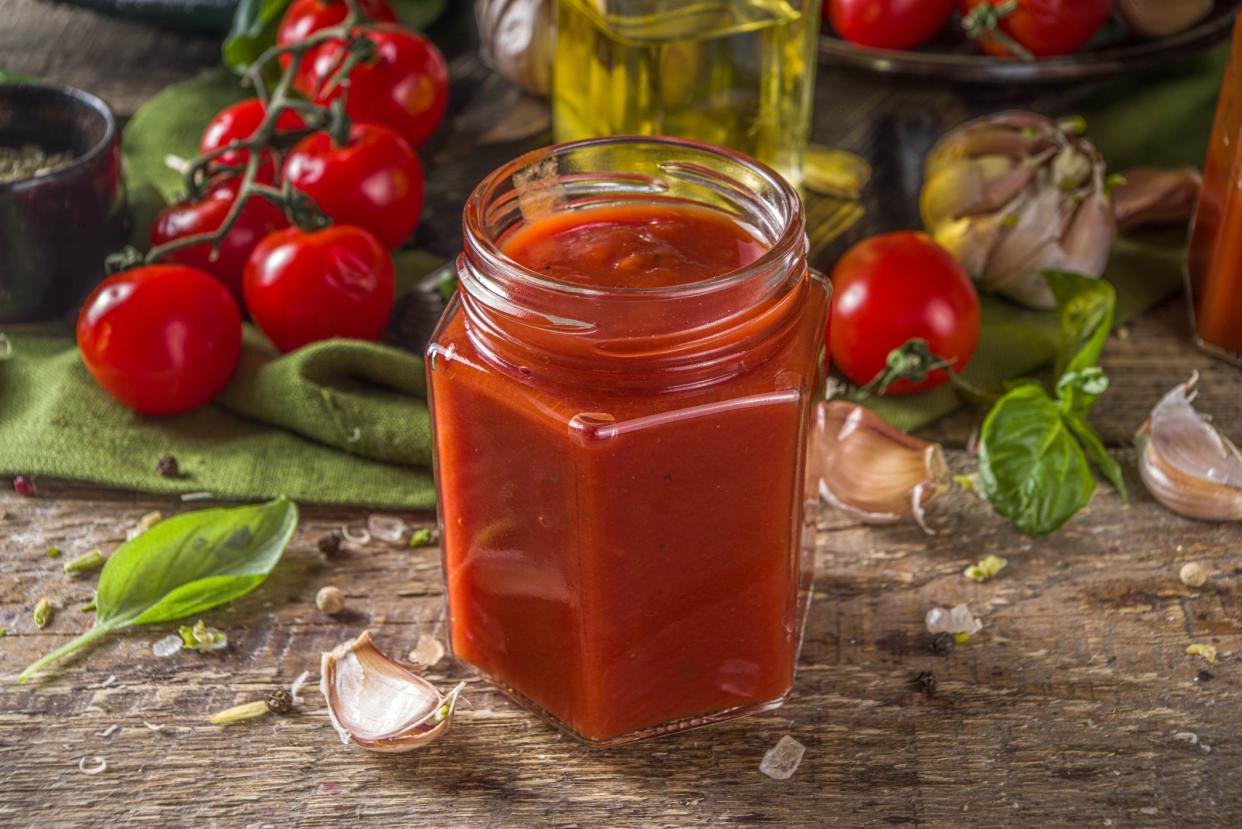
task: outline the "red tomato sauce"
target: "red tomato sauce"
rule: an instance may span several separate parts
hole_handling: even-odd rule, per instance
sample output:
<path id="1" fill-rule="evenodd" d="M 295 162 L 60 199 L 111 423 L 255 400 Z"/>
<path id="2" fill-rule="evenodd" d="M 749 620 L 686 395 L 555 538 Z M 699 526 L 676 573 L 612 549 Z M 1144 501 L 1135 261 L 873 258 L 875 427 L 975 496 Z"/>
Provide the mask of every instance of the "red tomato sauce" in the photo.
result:
<path id="1" fill-rule="evenodd" d="M 565 382 L 556 364 L 502 367 L 479 349 L 460 308 L 450 309 L 429 356 L 453 653 L 587 740 L 605 741 L 675 721 L 779 701 L 790 689 L 798 643 L 804 445 L 816 356 L 822 346 L 828 291 L 807 277 L 790 298 L 794 321 L 764 358 L 714 383 L 679 391 Z M 720 276 L 758 258 L 765 246 L 743 227 L 707 211 L 646 206 L 592 209 L 535 223 L 505 241 L 506 255 L 559 281 L 615 287 L 682 285 Z"/>

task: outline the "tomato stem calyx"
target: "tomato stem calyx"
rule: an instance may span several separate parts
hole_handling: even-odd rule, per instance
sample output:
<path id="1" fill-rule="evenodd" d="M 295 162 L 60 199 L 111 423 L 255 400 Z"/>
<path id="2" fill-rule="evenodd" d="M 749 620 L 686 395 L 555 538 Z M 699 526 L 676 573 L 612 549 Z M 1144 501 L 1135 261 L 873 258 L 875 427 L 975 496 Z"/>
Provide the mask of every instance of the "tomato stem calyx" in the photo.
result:
<path id="1" fill-rule="evenodd" d="M 999 395 L 963 379 L 952 367 L 954 361 L 943 358 L 931 351 L 928 340 L 920 338 L 912 338 L 901 346 L 890 351 L 886 359 L 886 366 L 869 382 L 850 395 L 853 400 L 862 401 L 874 396 L 882 396 L 889 387 L 902 379 L 914 384 L 923 383 L 932 372 L 941 371 L 948 375 L 950 382 L 968 397 L 981 402 L 995 401 Z"/>
<path id="2" fill-rule="evenodd" d="M 1015 57 L 1028 61 L 1035 61 L 1035 55 L 1015 39 L 1001 29 L 1000 24 L 1004 19 L 1018 10 L 1020 5 L 1018 0 L 1009 0 L 1000 4 L 986 2 L 974 8 L 962 18 L 961 25 L 967 37 L 974 41 L 991 39 L 1012 53 Z"/>

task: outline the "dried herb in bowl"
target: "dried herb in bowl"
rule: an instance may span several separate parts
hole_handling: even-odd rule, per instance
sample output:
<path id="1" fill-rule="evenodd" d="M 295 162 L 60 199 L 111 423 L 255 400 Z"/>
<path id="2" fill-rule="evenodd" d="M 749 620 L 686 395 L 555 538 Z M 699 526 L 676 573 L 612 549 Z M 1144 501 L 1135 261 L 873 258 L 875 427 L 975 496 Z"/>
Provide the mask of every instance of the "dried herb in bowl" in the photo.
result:
<path id="1" fill-rule="evenodd" d="M 38 145 L 28 143 L 18 147 L 10 146 L 0 146 L 0 183 L 7 183 L 19 181 L 54 172 L 68 165 L 73 159 L 73 155 L 70 151 L 48 152 Z"/>

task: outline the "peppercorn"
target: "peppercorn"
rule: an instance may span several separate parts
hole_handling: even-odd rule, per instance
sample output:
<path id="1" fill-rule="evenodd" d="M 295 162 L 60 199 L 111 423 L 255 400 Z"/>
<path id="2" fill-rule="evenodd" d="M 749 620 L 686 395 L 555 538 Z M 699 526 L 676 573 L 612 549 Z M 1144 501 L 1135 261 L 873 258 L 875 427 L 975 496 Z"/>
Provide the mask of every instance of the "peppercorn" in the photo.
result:
<path id="1" fill-rule="evenodd" d="M 932 653 L 941 656 L 948 656 L 953 650 L 956 644 L 954 636 L 946 632 L 942 632 L 934 635 L 931 640 L 929 647 Z"/>
<path id="2" fill-rule="evenodd" d="M 323 536 L 319 539 L 317 545 L 320 552 L 328 556 L 333 556 L 341 553 L 343 537 L 340 533 L 334 531 Z"/>
<path id="3" fill-rule="evenodd" d="M 266 699 L 266 705 L 271 712 L 278 714 L 287 714 L 293 709 L 293 697 L 289 690 L 283 688 L 279 688 L 272 691 Z"/>
<path id="4" fill-rule="evenodd" d="M 1214 675 L 1208 669 L 1200 669 L 1196 676 L 1196 682 L 1205 683 L 1214 679 Z"/>
<path id="5" fill-rule="evenodd" d="M 341 613 L 345 608 L 345 598 L 344 594 L 340 589 L 333 586 L 328 586 L 321 589 L 316 596 L 316 605 L 320 610 L 329 615 L 335 615 Z"/>
<path id="6" fill-rule="evenodd" d="M 927 697 L 934 696 L 937 687 L 937 683 L 936 679 L 932 673 L 928 671 L 922 671 L 914 678 L 913 683 L 917 689 Z"/>
<path id="7" fill-rule="evenodd" d="M 155 468 L 157 473 L 168 478 L 177 478 L 181 475 L 177 459 L 172 454 L 167 454 L 160 457 L 157 461 Z"/>

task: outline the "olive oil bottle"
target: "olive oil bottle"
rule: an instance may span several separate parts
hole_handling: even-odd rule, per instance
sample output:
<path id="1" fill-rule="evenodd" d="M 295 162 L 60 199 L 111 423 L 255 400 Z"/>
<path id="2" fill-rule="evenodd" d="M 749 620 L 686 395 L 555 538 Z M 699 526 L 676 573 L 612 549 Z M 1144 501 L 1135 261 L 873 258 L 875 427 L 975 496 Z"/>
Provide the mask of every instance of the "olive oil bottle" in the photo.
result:
<path id="1" fill-rule="evenodd" d="M 558 141 L 624 134 L 665 135 L 695 139 L 739 150 L 772 166 L 796 186 L 801 186 L 803 155 L 807 144 L 820 6 L 819 0 L 557 0 L 557 25 L 553 88 L 554 129 Z"/>

